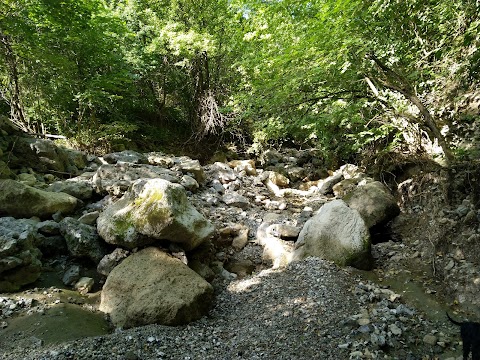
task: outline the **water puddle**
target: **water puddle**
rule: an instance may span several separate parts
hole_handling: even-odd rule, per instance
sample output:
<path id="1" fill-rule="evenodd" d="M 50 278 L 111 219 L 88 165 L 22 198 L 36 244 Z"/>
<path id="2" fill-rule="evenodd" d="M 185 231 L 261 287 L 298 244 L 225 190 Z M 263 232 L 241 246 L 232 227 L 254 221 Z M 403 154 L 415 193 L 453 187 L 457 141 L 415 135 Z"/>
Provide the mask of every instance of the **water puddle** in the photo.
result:
<path id="1" fill-rule="evenodd" d="M 36 313 L 29 315 L 25 315 L 9 319 L 7 328 L 0 331 L 0 339 L 17 339 L 21 337 L 25 339 L 33 339 L 44 345 L 59 343 L 86 337 L 104 335 L 110 332 L 109 324 L 101 313 L 92 312 L 77 304 L 60 303 L 45 310 L 44 314 Z"/>
<path id="2" fill-rule="evenodd" d="M 373 271 L 359 271 L 362 278 L 369 280 L 381 286 L 389 287 L 389 289 L 402 296 L 403 301 L 425 314 L 429 320 L 435 321 L 446 322 L 446 317 L 445 312 L 450 308 L 442 302 L 440 298 L 433 293 L 428 293 L 423 285 L 415 277 L 412 273 L 405 271 L 401 271 L 392 276 L 381 278 Z"/>

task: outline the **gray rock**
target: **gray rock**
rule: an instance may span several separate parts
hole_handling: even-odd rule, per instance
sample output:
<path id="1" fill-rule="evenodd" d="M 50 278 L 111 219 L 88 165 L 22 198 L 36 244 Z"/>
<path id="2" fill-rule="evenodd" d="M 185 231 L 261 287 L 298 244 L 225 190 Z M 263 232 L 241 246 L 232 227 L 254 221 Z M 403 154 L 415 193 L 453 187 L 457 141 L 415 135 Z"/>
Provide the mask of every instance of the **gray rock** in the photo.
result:
<path id="1" fill-rule="evenodd" d="M 65 214 L 73 212 L 77 205 L 77 199 L 67 194 L 61 193 L 54 193 L 37 189 L 20 183 L 13 180 L 0 180 L 0 216 L 12 216 L 18 218 L 29 218 L 35 216 L 42 218 L 47 218 L 58 212 Z"/>
<path id="2" fill-rule="evenodd" d="M 294 167 L 287 167 L 285 170 L 289 179 L 294 182 L 303 179 L 306 175 L 306 171 L 304 168 L 296 166 L 292 166 Z"/>
<path id="3" fill-rule="evenodd" d="M 144 179 L 136 181 L 125 195 L 119 200 L 106 208 L 100 215 L 97 221 L 97 227 L 99 235 L 108 243 L 118 245 L 132 249 L 136 247 L 151 244 L 160 239 L 168 240 L 181 245 L 183 249 L 188 251 L 193 249 L 213 235 L 214 229 L 211 223 L 207 220 L 189 203 L 184 189 L 181 185 L 171 183 L 161 179 L 154 179 L 148 180 Z"/>
<path id="4" fill-rule="evenodd" d="M 260 162 L 265 166 L 278 164 L 281 160 L 282 159 L 282 155 L 277 151 L 273 149 L 269 149 L 262 153 L 260 157 Z"/>
<path id="5" fill-rule="evenodd" d="M 87 155 L 83 152 L 78 150 L 72 149 L 66 149 L 60 148 L 67 154 L 68 162 L 69 166 L 73 168 L 73 167 L 81 170 L 86 168 L 88 162 Z"/>
<path id="6" fill-rule="evenodd" d="M 136 164 L 147 164 L 148 162 L 147 156 L 143 154 L 130 150 L 124 150 L 126 151 L 117 152 L 104 155 L 103 159 L 110 164 L 115 164 L 119 162 L 129 163 Z"/>
<path id="7" fill-rule="evenodd" d="M 70 286 L 77 282 L 80 278 L 80 267 L 77 265 L 71 265 L 65 272 L 63 276 L 62 281 L 65 285 Z"/>
<path id="8" fill-rule="evenodd" d="M 74 288 L 79 292 L 84 295 L 90 292 L 94 285 L 94 279 L 89 277 L 82 277 L 75 283 Z"/>
<path id="9" fill-rule="evenodd" d="M 299 236 L 293 256 L 293 260 L 300 260 L 310 256 L 314 256 L 333 261 L 340 266 L 353 266 L 362 269 L 371 269 L 373 262 L 371 251 L 371 245 L 369 231 L 359 213 L 355 210 L 351 209 L 341 200 L 336 200 L 326 204 L 309 220 L 305 224 Z"/>
<path id="10" fill-rule="evenodd" d="M 341 181 L 334 185 L 332 189 L 335 196 L 344 198 L 343 197 L 355 190 L 357 186 L 360 179 L 354 178 L 347 178 L 349 179 L 344 179 Z"/>
<path id="11" fill-rule="evenodd" d="M 38 248 L 35 246 L 36 240 L 36 230 L 32 221 L 23 219 L 19 220 L 9 217 L 7 218 L 0 218 L 0 292 L 10 292 L 19 290 L 22 286 L 29 284 L 37 280 L 41 273 L 42 265 L 40 259 L 42 255 Z"/>
<path id="12" fill-rule="evenodd" d="M 23 166 L 32 168 L 37 171 L 44 172 L 53 171 L 61 173 L 65 173 L 78 174 L 78 169 L 82 169 L 86 164 L 86 155 L 78 151 L 56 146 L 53 141 L 46 139 L 37 139 L 33 138 L 19 137 L 15 144 L 14 151 L 15 157 L 11 159 L 11 166 L 20 168 Z"/>
<path id="13" fill-rule="evenodd" d="M 118 248 L 111 253 L 104 256 L 100 261 L 97 267 L 97 272 L 104 276 L 108 276 L 111 271 L 129 255 L 129 251 L 124 249 Z"/>
<path id="14" fill-rule="evenodd" d="M 189 267 L 204 279 L 209 282 L 213 281 L 215 277 L 215 272 L 206 264 L 197 259 L 192 261 L 188 264 Z"/>
<path id="15" fill-rule="evenodd" d="M 233 192 L 229 192 L 225 194 L 224 194 L 222 198 L 222 201 L 227 205 L 237 207 L 243 209 L 247 209 L 250 205 L 250 204 L 249 200 L 245 197 L 237 193 Z"/>
<path id="16" fill-rule="evenodd" d="M 112 270 L 107 279 L 103 288 L 101 299 L 100 310 L 109 314 L 112 322 L 116 327 L 128 328 L 155 323 L 166 325 L 176 325 L 185 324 L 198 319 L 206 313 L 211 305 L 213 297 L 213 287 L 196 273 L 179 260 L 168 255 L 157 248 L 149 247 L 131 255 Z"/>
<path id="17" fill-rule="evenodd" d="M 195 179 L 188 175 L 183 175 L 185 176 L 182 176 L 180 183 L 185 189 L 191 191 L 191 192 L 195 192 L 198 190 L 199 186 L 198 182 Z"/>
<path id="18" fill-rule="evenodd" d="M 432 346 L 435 345 L 438 339 L 435 335 L 429 334 L 428 334 L 424 336 L 423 341 L 425 343 Z"/>
<path id="19" fill-rule="evenodd" d="M 214 179 L 211 184 L 212 188 L 218 193 L 220 194 L 224 194 L 225 192 L 225 188 L 219 180 L 215 179 Z"/>
<path id="20" fill-rule="evenodd" d="M 183 174 L 191 174 L 199 184 L 203 184 L 205 180 L 205 174 L 203 169 L 198 160 L 193 160 L 185 156 L 181 157 L 178 157 L 174 160 L 177 165 Z"/>
<path id="21" fill-rule="evenodd" d="M 100 213 L 99 211 L 92 211 L 94 212 L 89 212 L 82 215 L 78 220 L 80 222 L 89 225 L 95 225 Z"/>
<path id="22" fill-rule="evenodd" d="M 17 181 L 18 181 L 25 185 L 29 186 L 33 186 L 37 183 L 37 179 L 34 174 L 28 173 L 22 173 L 17 175 Z"/>
<path id="23" fill-rule="evenodd" d="M 317 186 L 320 194 L 327 194 L 333 192 L 333 187 L 338 183 L 344 179 L 344 178 L 343 174 L 339 173 L 340 174 L 335 174 L 323 180 L 320 180 Z"/>
<path id="24" fill-rule="evenodd" d="M 138 165 L 126 163 L 118 163 L 113 165 L 109 164 L 103 165 L 96 172 L 92 180 L 94 184 L 96 192 L 101 194 L 108 193 L 116 196 L 123 195 L 126 190 L 130 187 L 133 182 L 139 179 L 155 179 L 160 178 L 171 182 L 178 183 L 182 175 L 183 174 L 171 170 L 149 165 Z"/>
<path id="25" fill-rule="evenodd" d="M 92 184 L 88 181 L 83 180 L 80 178 L 74 178 L 68 180 L 62 181 L 58 181 L 51 184 L 47 189 L 48 191 L 55 192 L 59 192 L 66 193 L 78 199 L 84 200 L 88 200 L 92 198 L 93 192 L 93 188 Z"/>
<path id="26" fill-rule="evenodd" d="M 233 170 L 230 166 L 224 163 L 218 162 L 214 162 L 216 163 L 206 166 L 206 172 L 209 179 L 212 179 L 212 182 L 223 184 L 227 184 L 231 182 L 236 180 L 237 176 Z"/>
<path id="27" fill-rule="evenodd" d="M 40 222 L 35 225 L 38 232 L 44 235 L 59 235 L 60 233 L 60 225 L 56 222 L 52 220 L 45 220 L 47 221 Z"/>
<path id="28" fill-rule="evenodd" d="M 389 192 L 387 188 L 381 183 L 377 181 L 362 183 L 352 192 L 343 198 L 349 207 L 358 211 L 364 220 L 368 228 L 370 228 L 375 225 L 384 224 L 391 220 L 401 212 L 394 197 Z"/>
<path id="29" fill-rule="evenodd" d="M 96 231 L 96 227 L 81 223 L 77 220 L 73 218 L 67 217 L 60 222 L 60 230 L 66 241 L 68 249 L 72 256 L 77 257 L 85 257 L 89 258 L 97 264 L 103 257 L 107 253 Z"/>

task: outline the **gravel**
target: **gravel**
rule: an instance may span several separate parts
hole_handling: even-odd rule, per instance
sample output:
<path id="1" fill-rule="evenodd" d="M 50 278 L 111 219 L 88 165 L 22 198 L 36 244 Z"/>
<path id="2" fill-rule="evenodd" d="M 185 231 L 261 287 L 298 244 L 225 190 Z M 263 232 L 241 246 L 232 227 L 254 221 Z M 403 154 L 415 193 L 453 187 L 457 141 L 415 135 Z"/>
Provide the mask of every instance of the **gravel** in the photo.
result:
<path id="1" fill-rule="evenodd" d="M 38 344 L 20 348 L 10 347 L 7 353 L 0 350 L 0 359 L 200 359 L 419 359 L 433 359 L 435 354 L 444 352 L 444 348 L 435 343 L 429 345 L 423 340 L 426 335 L 436 334 L 437 343 L 447 344 L 451 341 L 424 319 L 413 309 L 401 303 L 400 296 L 390 290 L 361 280 L 348 269 L 341 269 L 329 262 L 314 258 L 310 258 L 300 262 L 291 264 L 284 270 L 264 270 L 243 279 L 216 284 L 217 294 L 215 304 L 208 317 L 185 326 L 171 327 L 152 325 L 125 330 L 118 329 L 110 335 L 82 339 L 66 343 L 44 346 Z"/>

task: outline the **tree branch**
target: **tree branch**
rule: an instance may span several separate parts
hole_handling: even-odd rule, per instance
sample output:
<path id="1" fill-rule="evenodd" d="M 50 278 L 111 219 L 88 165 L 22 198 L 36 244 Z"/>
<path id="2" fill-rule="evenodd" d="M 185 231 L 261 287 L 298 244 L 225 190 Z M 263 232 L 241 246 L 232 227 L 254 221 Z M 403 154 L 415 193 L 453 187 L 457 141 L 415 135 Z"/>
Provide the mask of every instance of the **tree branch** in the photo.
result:
<path id="1" fill-rule="evenodd" d="M 414 105 L 418 109 L 424 120 L 423 125 L 427 127 L 431 131 L 432 135 L 436 138 L 443 151 L 448 165 L 452 162 L 454 158 L 449 145 L 437 126 L 433 117 L 427 107 L 415 93 L 413 88 L 410 84 L 407 79 L 396 72 L 384 63 L 372 53 L 367 54 L 367 58 L 371 59 L 378 67 L 384 75 L 385 79 L 376 78 L 376 80 L 385 87 L 401 94 Z"/>

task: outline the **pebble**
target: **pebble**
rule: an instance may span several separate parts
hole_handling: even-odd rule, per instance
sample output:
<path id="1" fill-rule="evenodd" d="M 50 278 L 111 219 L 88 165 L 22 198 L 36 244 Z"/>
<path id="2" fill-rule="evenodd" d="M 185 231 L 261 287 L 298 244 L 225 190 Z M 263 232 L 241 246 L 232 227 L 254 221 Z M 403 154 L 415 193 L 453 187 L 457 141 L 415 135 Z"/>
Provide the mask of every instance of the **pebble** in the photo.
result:
<path id="1" fill-rule="evenodd" d="M 437 337 L 436 336 L 431 334 L 424 335 L 423 342 L 429 345 L 435 345 L 437 341 Z"/>

